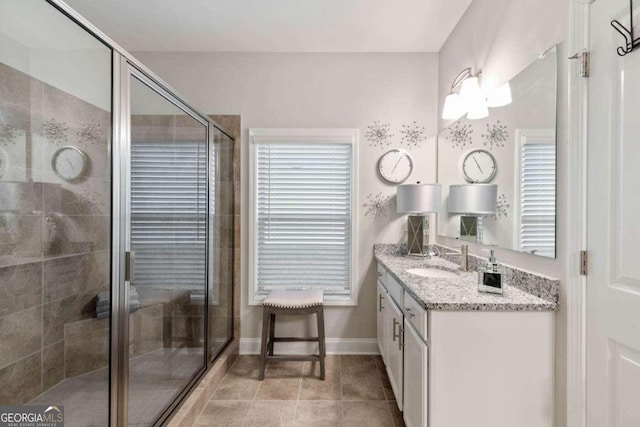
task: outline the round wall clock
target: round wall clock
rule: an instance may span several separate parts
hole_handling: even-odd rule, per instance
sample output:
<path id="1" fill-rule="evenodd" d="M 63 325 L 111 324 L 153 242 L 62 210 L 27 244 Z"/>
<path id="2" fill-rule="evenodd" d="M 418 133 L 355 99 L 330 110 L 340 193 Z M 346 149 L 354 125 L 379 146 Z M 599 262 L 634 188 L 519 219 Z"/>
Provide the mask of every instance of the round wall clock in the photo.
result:
<path id="1" fill-rule="evenodd" d="M 464 159 L 462 165 L 462 170 L 465 180 L 470 183 L 488 183 L 492 181 L 496 174 L 497 170 L 497 163 L 493 155 L 488 151 L 479 149 L 469 152 Z"/>
<path id="2" fill-rule="evenodd" d="M 87 165 L 87 157 L 85 153 L 76 147 L 69 146 L 65 146 L 58 149 L 54 154 L 51 161 L 52 169 L 57 176 L 67 181 L 72 181 L 80 177 L 85 170 Z"/>
<path id="3" fill-rule="evenodd" d="M 400 149 L 393 149 L 382 155 L 378 163 L 378 172 L 383 180 L 391 184 L 399 184 L 403 182 L 411 175 L 413 167 L 413 162 L 409 153 Z"/>

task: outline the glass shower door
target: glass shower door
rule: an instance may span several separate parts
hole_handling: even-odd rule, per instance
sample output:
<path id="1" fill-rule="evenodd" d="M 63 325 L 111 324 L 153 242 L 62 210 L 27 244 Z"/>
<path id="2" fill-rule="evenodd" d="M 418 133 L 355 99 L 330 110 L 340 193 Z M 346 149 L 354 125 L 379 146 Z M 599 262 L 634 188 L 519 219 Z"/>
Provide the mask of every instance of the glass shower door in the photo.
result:
<path id="1" fill-rule="evenodd" d="M 158 421 L 196 376 L 205 369 L 207 254 L 207 126 L 178 107 L 179 103 L 142 76 L 130 75 L 130 152 L 128 236 L 131 250 L 135 255 L 133 273 L 128 283 L 128 425 L 150 425 Z"/>

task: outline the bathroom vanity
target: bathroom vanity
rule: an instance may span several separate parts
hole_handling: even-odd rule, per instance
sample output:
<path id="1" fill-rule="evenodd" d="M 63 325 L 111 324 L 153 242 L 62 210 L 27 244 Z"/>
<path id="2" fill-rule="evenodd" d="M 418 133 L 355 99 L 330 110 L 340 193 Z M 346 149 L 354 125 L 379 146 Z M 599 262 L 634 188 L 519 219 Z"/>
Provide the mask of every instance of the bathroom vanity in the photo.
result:
<path id="1" fill-rule="evenodd" d="M 554 312 L 557 308 L 558 280 L 508 268 L 507 284 L 502 295 L 479 293 L 477 289 L 477 271 L 461 272 L 456 264 L 439 257 L 428 259 L 407 257 L 397 245 L 375 245 L 375 257 L 377 261 L 377 338 L 379 347 L 397 403 L 407 426 L 454 427 L 458 426 L 523 427 L 551 426 L 553 417 L 553 346 Z M 472 266 L 479 261 L 474 258 Z"/>

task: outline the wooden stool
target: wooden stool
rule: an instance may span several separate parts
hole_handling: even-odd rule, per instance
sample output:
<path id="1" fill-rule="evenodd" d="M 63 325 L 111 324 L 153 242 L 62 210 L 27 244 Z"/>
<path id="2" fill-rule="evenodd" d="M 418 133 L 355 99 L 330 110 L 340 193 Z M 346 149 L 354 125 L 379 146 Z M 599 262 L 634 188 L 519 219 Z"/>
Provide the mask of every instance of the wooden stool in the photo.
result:
<path id="1" fill-rule="evenodd" d="M 309 291 L 272 291 L 263 302 L 263 322 L 261 348 L 260 370 L 259 381 L 264 380 L 266 360 L 295 361 L 320 361 L 320 379 L 325 380 L 325 367 L 324 360 L 326 355 L 323 307 L 323 290 L 311 290 Z M 276 314 L 289 315 L 311 314 L 316 312 L 317 318 L 318 337 L 303 338 L 287 337 L 274 337 Z M 319 355 L 273 355 L 274 342 L 319 342 Z"/>

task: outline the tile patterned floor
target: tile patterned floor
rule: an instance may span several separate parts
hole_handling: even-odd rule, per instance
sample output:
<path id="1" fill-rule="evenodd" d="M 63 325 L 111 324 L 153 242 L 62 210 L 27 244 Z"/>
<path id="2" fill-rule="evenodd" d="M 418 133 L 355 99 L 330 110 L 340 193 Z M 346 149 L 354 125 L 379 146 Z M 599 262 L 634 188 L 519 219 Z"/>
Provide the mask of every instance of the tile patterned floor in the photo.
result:
<path id="1" fill-rule="evenodd" d="M 379 356 L 326 356 L 326 381 L 318 380 L 319 366 L 317 362 L 269 362 L 264 381 L 258 381 L 259 356 L 239 356 L 216 390 L 213 397 L 196 421 L 195 426 L 261 426 L 331 426 L 404 427 L 401 414 L 397 407 L 383 363 Z"/>

